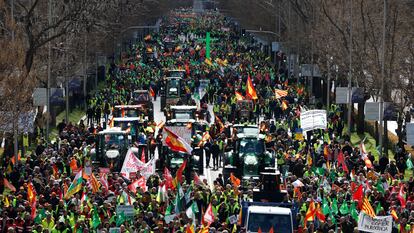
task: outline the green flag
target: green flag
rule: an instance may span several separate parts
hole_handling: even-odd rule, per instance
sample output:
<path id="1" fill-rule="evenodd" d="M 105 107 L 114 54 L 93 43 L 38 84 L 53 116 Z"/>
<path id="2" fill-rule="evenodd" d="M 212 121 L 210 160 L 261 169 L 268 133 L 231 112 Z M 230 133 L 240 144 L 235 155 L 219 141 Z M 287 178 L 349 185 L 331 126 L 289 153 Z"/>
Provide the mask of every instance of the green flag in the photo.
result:
<path id="1" fill-rule="evenodd" d="M 322 211 L 324 215 L 326 215 L 330 213 L 330 210 L 328 202 L 325 198 L 323 198 L 322 207 Z"/>
<path id="2" fill-rule="evenodd" d="M 385 191 L 382 183 L 379 178 L 376 184 L 377 191 L 383 194 L 385 193 Z"/>
<path id="3" fill-rule="evenodd" d="M 407 168 L 408 169 L 413 169 L 414 165 L 413 167 L 413 164 L 411 160 L 411 157 L 409 157 L 406 162 Z"/>
<path id="4" fill-rule="evenodd" d="M 336 224 L 336 220 L 332 213 L 332 211 L 329 216 L 330 217 L 333 224 Z"/>
<path id="5" fill-rule="evenodd" d="M 45 218 L 46 215 L 45 210 L 43 207 L 38 213 L 35 218 L 34 221 L 35 223 L 39 224 L 41 223 L 43 218 Z"/>
<path id="6" fill-rule="evenodd" d="M 206 58 L 209 59 L 211 58 L 211 50 L 210 46 L 211 42 L 210 32 L 206 32 Z"/>
<path id="7" fill-rule="evenodd" d="M 357 210 L 355 206 L 355 202 L 352 202 L 351 206 L 350 207 L 350 214 L 353 219 L 358 222 L 358 214 Z"/>
<path id="8" fill-rule="evenodd" d="M 331 209 L 333 214 L 337 215 L 338 213 L 338 207 L 337 200 L 338 199 L 334 198 L 331 205 Z"/>
<path id="9" fill-rule="evenodd" d="M 95 209 L 92 217 L 92 222 L 91 224 L 93 229 L 95 229 L 101 224 L 101 220 L 97 211 Z"/>
<path id="10" fill-rule="evenodd" d="M 117 217 L 116 222 L 117 227 L 118 227 L 124 223 L 126 219 L 124 213 L 125 212 L 121 212 Z"/>
<path id="11" fill-rule="evenodd" d="M 339 210 L 342 215 L 345 215 L 349 213 L 348 205 L 347 205 L 346 201 L 344 201 L 341 206 Z"/>
<path id="12" fill-rule="evenodd" d="M 378 204 L 376 208 L 376 214 L 377 216 L 382 209 L 383 211 L 383 209 L 380 202 L 378 202 Z"/>
<path id="13" fill-rule="evenodd" d="M 173 211 L 173 207 L 170 203 L 170 206 L 169 204 L 165 212 L 165 215 L 171 215 L 172 209 Z"/>

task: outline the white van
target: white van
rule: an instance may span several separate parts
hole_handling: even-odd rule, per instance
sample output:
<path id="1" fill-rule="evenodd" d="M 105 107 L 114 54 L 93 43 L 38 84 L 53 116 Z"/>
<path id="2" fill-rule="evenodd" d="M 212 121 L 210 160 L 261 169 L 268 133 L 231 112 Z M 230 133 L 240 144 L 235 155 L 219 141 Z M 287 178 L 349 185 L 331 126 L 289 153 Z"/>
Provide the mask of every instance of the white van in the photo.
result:
<path id="1" fill-rule="evenodd" d="M 291 209 L 287 208 L 268 206 L 249 206 L 247 212 L 247 216 L 245 224 L 247 232 L 254 233 L 258 232 L 259 226 L 263 233 L 268 232 L 272 226 L 275 233 L 293 233 L 293 220 L 292 213 Z"/>

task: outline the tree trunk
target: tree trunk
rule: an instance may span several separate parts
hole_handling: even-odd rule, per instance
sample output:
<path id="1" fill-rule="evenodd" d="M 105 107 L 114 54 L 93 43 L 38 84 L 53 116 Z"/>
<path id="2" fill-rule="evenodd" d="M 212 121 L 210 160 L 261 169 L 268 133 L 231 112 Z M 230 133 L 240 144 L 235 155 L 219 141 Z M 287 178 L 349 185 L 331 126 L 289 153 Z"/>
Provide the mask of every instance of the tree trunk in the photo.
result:
<path id="1" fill-rule="evenodd" d="M 386 157 L 388 157 L 389 156 L 388 151 L 388 133 L 387 120 L 384 120 L 384 128 L 383 133 L 384 131 L 383 138 L 383 147 L 385 151 L 384 152 Z"/>
<path id="2" fill-rule="evenodd" d="M 363 134 L 365 130 L 364 114 L 364 110 L 365 102 L 361 102 L 363 103 L 358 103 L 358 108 L 357 125 L 357 133 L 359 134 Z"/>

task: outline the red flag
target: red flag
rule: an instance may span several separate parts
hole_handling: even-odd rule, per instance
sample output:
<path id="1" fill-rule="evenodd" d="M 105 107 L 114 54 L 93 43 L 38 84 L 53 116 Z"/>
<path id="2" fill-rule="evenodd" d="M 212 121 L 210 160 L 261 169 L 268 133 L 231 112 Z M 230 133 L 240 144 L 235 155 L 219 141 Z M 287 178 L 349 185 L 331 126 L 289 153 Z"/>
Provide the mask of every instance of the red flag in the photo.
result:
<path id="1" fill-rule="evenodd" d="M 167 167 L 164 168 L 164 173 L 163 175 L 165 180 L 165 184 L 167 189 L 169 188 L 172 189 L 174 188 L 173 183 L 173 179 L 171 174 Z"/>
<path id="2" fill-rule="evenodd" d="M 316 212 L 316 211 L 315 205 L 312 199 L 309 205 L 308 209 L 305 216 L 305 226 L 308 221 L 313 221 L 314 217 L 314 216 Z"/>
<path id="3" fill-rule="evenodd" d="M 171 131 L 166 127 L 164 129 L 167 133 L 166 141 L 165 141 L 169 148 L 174 151 L 179 152 L 188 153 L 186 154 L 191 154 L 192 150 L 192 147 L 182 138 L 177 135 Z"/>
<path id="4" fill-rule="evenodd" d="M 353 195 L 353 200 L 355 200 L 359 202 L 361 202 L 363 199 L 363 187 L 361 184 Z"/>
<path id="5" fill-rule="evenodd" d="M 262 233 L 261 227 L 259 227 L 258 232 L 258 233 Z"/>
<path id="6" fill-rule="evenodd" d="M 254 100 L 258 99 L 256 91 L 253 85 L 252 81 L 250 77 L 250 75 L 248 76 L 247 85 L 246 96 L 250 99 Z"/>
<path id="7" fill-rule="evenodd" d="M 236 91 L 235 92 L 235 96 L 237 100 L 244 100 L 244 98 L 240 92 Z"/>
<path id="8" fill-rule="evenodd" d="M 318 202 L 315 214 L 316 216 L 319 220 L 319 221 L 324 222 L 326 221 L 326 218 L 322 211 L 320 204 Z"/>
<path id="9" fill-rule="evenodd" d="M 210 203 L 203 217 L 204 221 L 205 222 L 209 224 L 213 223 L 214 221 L 214 214 L 212 208 L 212 204 Z"/>
<path id="10" fill-rule="evenodd" d="M 202 185 L 203 184 L 200 178 L 196 172 L 194 172 L 194 184 L 196 185 L 200 185 L 201 184 Z"/>
<path id="11" fill-rule="evenodd" d="M 401 204 L 401 207 L 404 209 L 406 206 L 405 194 L 404 190 L 404 186 L 402 184 L 400 187 L 400 190 L 397 196 L 397 197 L 399 200 Z"/>
<path id="12" fill-rule="evenodd" d="M 16 192 L 16 188 L 5 178 L 4 179 L 4 186 L 13 192 Z"/>
<path id="13" fill-rule="evenodd" d="M 145 154 L 145 149 L 143 148 L 142 147 L 142 151 L 140 160 L 144 163 L 146 163 Z"/>
<path id="14" fill-rule="evenodd" d="M 274 231 L 273 226 L 272 226 L 269 231 L 269 233 L 274 233 Z"/>
<path id="15" fill-rule="evenodd" d="M 101 173 L 100 176 L 100 182 L 102 185 L 102 189 L 106 191 L 110 190 L 109 189 L 109 185 L 107 179 L 107 175 L 105 173 Z"/>
<path id="16" fill-rule="evenodd" d="M 37 210 L 36 205 L 37 204 L 35 200 L 31 205 L 31 217 L 33 221 L 35 219 Z"/>
<path id="17" fill-rule="evenodd" d="M 155 97 L 155 92 L 152 88 L 151 86 L 149 91 L 150 93 L 151 98 L 152 97 Z"/>
<path id="18" fill-rule="evenodd" d="M 337 158 L 339 166 L 340 165 L 341 165 L 344 172 L 349 173 L 349 169 L 348 169 L 344 159 L 344 157 L 341 149 L 340 151 Z"/>
<path id="19" fill-rule="evenodd" d="M 184 161 L 179 168 L 176 173 L 176 175 L 175 182 L 173 183 L 176 188 L 179 182 L 180 184 L 182 181 L 182 175 L 184 170 L 185 170 L 187 162 L 187 160 L 184 160 Z"/>

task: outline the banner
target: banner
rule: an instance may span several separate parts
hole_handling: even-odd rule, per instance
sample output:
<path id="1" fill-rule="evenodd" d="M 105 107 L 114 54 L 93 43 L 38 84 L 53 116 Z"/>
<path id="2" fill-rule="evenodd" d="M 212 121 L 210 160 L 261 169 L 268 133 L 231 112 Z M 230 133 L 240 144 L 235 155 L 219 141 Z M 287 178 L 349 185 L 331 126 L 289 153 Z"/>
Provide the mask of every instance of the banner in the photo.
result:
<path id="1" fill-rule="evenodd" d="M 363 212 L 361 212 L 359 216 L 358 227 L 359 231 L 375 233 L 391 233 L 393 220 L 391 216 L 378 216 L 373 218 L 367 215 Z"/>
<path id="2" fill-rule="evenodd" d="M 147 179 L 151 175 L 155 173 L 155 160 L 153 159 L 146 163 L 144 163 L 137 158 L 134 154 L 131 149 L 129 149 L 126 155 L 120 174 L 124 177 L 130 180 L 130 176 L 129 178 L 131 172 L 138 172 Z"/>
<path id="3" fill-rule="evenodd" d="M 316 129 L 326 129 L 327 125 L 327 117 L 326 110 L 311 110 L 303 112 L 302 112 L 300 116 L 301 126 L 303 132 Z"/>

